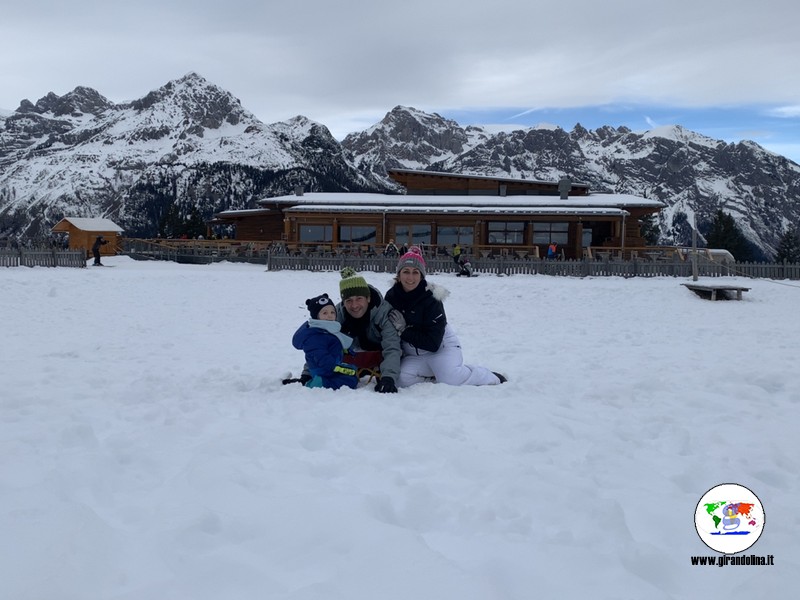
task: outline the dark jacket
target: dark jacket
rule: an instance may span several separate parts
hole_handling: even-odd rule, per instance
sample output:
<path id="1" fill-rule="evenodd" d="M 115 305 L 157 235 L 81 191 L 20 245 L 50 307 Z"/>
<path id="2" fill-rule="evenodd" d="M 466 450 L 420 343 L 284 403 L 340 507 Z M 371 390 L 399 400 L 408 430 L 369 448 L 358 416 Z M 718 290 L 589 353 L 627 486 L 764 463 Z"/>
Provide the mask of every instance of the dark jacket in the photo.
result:
<path id="1" fill-rule="evenodd" d="M 359 379 L 354 375 L 347 375 L 334 371 L 342 361 L 344 353 L 341 341 L 336 335 L 317 327 L 311 327 L 308 322 L 304 322 L 297 330 L 293 336 L 292 343 L 295 348 L 304 351 L 309 372 L 314 377 L 320 377 L 324 388 L 338 389 L 344 385 L 355 389 Z"/>
<path id="2" fill-rule="evenodd" d="M 98 236 L 95 241 L 92 247 L 92 251 L 95 252 L 99 251 L 101 245 L 105 245 L 109 242 L 102 237 L 103 236 Z"/>
<path id="3" fill-rule="evenodd" d="M 385 298 L 392 306 L 403 314 L 406 322 L 406 328 L 401 335 L 401 340 L 410 344 L 420 350 L 435 352 L 439 350 L 444 337 L 447 321 L 441 295 L 435 295 L 436 288 L 423 279 L 415 290 L 406 293 L 398 281 L 386 294 Z"/>

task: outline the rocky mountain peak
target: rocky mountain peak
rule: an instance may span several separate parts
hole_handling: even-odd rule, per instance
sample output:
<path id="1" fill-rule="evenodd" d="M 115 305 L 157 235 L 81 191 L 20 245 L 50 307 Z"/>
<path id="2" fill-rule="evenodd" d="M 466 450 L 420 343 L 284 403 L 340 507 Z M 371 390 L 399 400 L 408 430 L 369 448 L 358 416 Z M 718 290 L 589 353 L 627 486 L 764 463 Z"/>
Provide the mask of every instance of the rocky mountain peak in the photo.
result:
<path id="1" fill-rule="evenodd" d="M 54 117 L 75 116 L 86 114 L 98 115 L 115 105 L 92 88 L 79 86 L 61 97 L 51 91 L 34 104 L 26 99 L 22 100 L 16 113 L 35 113 L 43 115 L 50 114 Z"/>
<path id="2" fill-rule="evenodd" d="M 349 135 L 342 141 L 342 145 L 354 155 L 358 164 L 366 171 L 384 172 L 391 168 L 414 168 L 443 160 L 453 155 L 463 152 L 469 148 L 472 135 L 454 121 L 446 119 L 437 114 L 428 114 L 411 107 L 395 106 L 379 123 L 363 132 Z M 386 181 L 387 185 L 393 186 L 392 182 Z"/>
<path id="3" fill-rule="evenodd" d="M 152 91 L 140 99 L 132 101 L 128 106 L 139 112 L 158 111 L 177 118 L 195 134 L 199 134 L 202 128 L 217 129 L 226 123 L 236 125 L 243 121 L 252 121 L 256 118 L 241 106 L 240 101 L 228 92 L 212 84 L 196 73 L 191 72 L 181 78 L 168 82 L 164 86 Z"/>

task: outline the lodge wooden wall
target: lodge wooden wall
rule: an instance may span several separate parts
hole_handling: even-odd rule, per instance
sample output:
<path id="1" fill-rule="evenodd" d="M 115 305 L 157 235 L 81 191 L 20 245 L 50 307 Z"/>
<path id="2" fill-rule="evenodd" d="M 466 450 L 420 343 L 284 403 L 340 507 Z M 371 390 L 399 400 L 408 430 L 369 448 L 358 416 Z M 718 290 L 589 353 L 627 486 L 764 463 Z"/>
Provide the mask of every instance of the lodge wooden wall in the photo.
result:
<path id="1" fill-rule="evenodd" d="M 242 240 L 263 241 L 270 241 L 281 240 L 284 232 L 283 214 L 276 214 L 255 216 L 247 218 L 239 218 L 233 219 L 236 229 L 236 239 Z"/>
<path id="2" fill-rule="evenodd" d="M 474 178 L 439 174 L 411 173 L 390 170 L 389 175 L 396 181 L 405 187 L 409 195 L 441 195 L 445 194 L 456 195 L 504 195 L 508 196 L 519 195 L 559 195 L 558 184 L 554 183 L 531 181 L 519 181 L 485 178 Z M 584 185 L 572 185 L 570 192 L 570 196 L 583 196 L 588 194 L 589 188 Z"/>

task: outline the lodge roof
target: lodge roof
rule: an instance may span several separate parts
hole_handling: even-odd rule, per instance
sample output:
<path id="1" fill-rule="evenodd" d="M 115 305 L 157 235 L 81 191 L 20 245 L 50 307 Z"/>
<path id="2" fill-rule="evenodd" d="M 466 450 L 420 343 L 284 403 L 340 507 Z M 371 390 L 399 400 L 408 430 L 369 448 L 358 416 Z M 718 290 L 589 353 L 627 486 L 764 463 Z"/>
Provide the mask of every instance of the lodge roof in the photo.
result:
<path id="1" fill-rule="evenodd" d="M 562 206 L 558 207 L 548 206 L 533 207 L 527 206 L 494 206 L 490 208 L 478 206 L 449 205 L 445 206 L 422 203 L 415 205 L 376 205 L 372 204 L 356 205 L 300 205 L 285 209 L 284 213 L 310 213 L 314 212 L 329 213 L 341 212 L 354 213 L 364 212 L 373 213 L 377 212 L 391 214 L 409 213 L 462 214 L 485 214 L 489 213 L 506 214 L 547 215 L 592 216 L 608 216 L 617 217 L 626 216 L 631 213 L 623 209 L 612 207 Z"/>
<path id="2" fill-rule="evenodd" d="M 123 229 L 111 220 L 106 218 L 67 217 L 65 217 L 51 229 L 54 231 L 68 231 L 70 225 L 82 231 L 97 232 L 123 232 Z"/>
<path id="3" fill-rule="evenodd" d="M 514 210 L 518 212 L 540 209 L 615 208 L 622 209 L 634 207 L 651 208 L 660 208 L 665 205 L 660 201 L 627 194 L 593 194 L 573 196 L 563 199 L 557 196 L 533 196 L 439 195 L 434 196 L 418 195 L 363 193 L 336 193 L 314 192 L 301 195 L 287 195 L 258 201 L 263 206 L 280 204 L 291 205 L 298 210 L 307 210 L 314 206 L 329 210 L 334 206 L 338 206 L 342 210 L 353 210 L 367 207 L 371 210 L 378 210 L 382 207 L 397 209 L 406 207 L 418 210 L 422 207 L 426 208 L 452 211 L 459 208 L 463 210 L 500 211 Z"/>
<path id="4" fill-rule="evenodd" d="M 264 208 L 259 208 L 255 209 L 239 209 L 227 210 L 218 214 L 223 214 L 228 217 L 243 217 L 273 214 L 276 212 L 274 209 Z"/>

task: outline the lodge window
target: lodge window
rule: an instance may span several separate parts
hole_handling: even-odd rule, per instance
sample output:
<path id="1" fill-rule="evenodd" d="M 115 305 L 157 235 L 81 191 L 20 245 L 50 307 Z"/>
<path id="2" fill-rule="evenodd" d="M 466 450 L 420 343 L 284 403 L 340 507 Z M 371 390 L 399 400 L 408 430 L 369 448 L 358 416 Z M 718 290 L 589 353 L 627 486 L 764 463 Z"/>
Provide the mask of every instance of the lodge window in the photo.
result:
<path id="1" fill-rule="evenodd" d="M 497 222 L 493 221 L 488 223 L 488 244 L 509 244 L 520 245 L 524 244 L 524 228 L 525 224 L 521 222 Z"/>
<path id="2" fill-rule="evenodd" d="M 456 243 L 461 246 L 472 245 L 474 238 L 474 228 L 470 226 L 468 227 L 453 227 L 439 226 L 437 229 L 437 244 L 440 246 L 451 246 Z"/>
<path id="3" fill-rule="evenodd" d="M 358 226 L 342 225 L 339 229 L 339 242 L 345 243 L 374 244 L 376 240 L 376 227 L 372 226 Z"/>
<path id="4" fill-rule="evenodd" d="M 569 223 L 563 222 L 532 222 L 533 230 L 533 244 L 538 245 L 547 245 L 553 242 L 560 245 L 565 245 L 568 241 L 568 237 Z"/>
<path id="5" fill-rule="evenodd" d="M 333 229 L 332 225 L 299 225 L 299 242 L 305 242 L 330 243 L 333 239 Z"/>
<path id="6" fill-rule="evenodd" d="M 399 225 L 395 227 L 395 242 L 399 245 L 405 244 L 409 245 L 418 244 L 430 244 L 432 229 L 430 225 L 422 224 L 417 224 L 413 225 Z"/>

